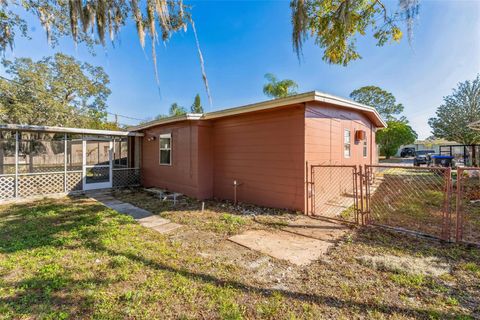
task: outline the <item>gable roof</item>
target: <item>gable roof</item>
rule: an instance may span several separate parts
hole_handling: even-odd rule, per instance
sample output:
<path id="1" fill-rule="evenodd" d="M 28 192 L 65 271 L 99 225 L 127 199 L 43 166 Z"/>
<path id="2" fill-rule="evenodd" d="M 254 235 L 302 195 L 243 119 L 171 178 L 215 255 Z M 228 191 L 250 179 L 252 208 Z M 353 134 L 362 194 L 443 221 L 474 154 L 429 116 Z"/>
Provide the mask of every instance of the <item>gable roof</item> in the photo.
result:
<path id="1" fill-rule="evenodd" d="M 268 110 L 291 105 L 309 102 L 322 102 L 366 113 L 377 128 L 383 128 L 387 126 L 386 122 L 383 120 L 375 108 L 347 99 L 320 92 L 316 91 L 312 91 L 283 98 L 265 101 L 257 103 L 200 114 L 196 114 L 188 113 L 184 115 L 169 117 L 151 121 L 140 125 L 128 128 L 131 131 L 138 131 L 159 125 L 188 120 L 206 120 L 241 114 L 257 111 Z"/>

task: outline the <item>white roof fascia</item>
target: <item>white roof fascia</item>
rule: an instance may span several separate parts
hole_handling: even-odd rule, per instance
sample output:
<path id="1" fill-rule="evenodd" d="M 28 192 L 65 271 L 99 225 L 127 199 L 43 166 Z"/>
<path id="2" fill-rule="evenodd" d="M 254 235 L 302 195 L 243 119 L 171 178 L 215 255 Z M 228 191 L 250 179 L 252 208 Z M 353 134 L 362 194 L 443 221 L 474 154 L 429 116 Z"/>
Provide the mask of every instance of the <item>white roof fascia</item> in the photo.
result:
<path id="1" fill-rule="evenodd" d="M 131 131 L 136 131 L 148 128 L 154 126 L 171 123 L 180 121 L 191 120 L 200 120 L 204 115 L 205 114 L 200 114 L 188 113 L 183 115 L 163 118 L 156 120 L 151 121 L 146 123 L 131 127 L 129 127 L 130 132 Z"/>

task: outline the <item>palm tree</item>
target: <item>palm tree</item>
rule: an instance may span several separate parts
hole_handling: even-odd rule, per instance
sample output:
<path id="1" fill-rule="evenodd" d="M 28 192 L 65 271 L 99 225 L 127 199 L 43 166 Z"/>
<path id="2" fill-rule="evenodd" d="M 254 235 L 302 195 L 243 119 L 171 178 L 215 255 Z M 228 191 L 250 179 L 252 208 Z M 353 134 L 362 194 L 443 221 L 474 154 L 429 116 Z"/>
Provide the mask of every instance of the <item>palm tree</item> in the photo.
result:
<path id="1" fill-rule="evenodd" d="M 183 107 L 179 105 L 175 102 L 171 105 L 169 112 L 169 116 L 178 116 L 183 115 L 187 113 L 184 107 Z"/>
<path id="2" fill-rule="evenodd" d="M 263 86 L 263 90 L 264 94 L 270 97 L 275 98 L 282 98 L 293 95 L 298 93 L 294 90 L 298 88 L 298 84 L 294 81 L 289 79 L 285 79 L 280 81 L 278 81 L 275 75 L 271 73 L 268 73 L 264 76 L 269 82 Z"/>

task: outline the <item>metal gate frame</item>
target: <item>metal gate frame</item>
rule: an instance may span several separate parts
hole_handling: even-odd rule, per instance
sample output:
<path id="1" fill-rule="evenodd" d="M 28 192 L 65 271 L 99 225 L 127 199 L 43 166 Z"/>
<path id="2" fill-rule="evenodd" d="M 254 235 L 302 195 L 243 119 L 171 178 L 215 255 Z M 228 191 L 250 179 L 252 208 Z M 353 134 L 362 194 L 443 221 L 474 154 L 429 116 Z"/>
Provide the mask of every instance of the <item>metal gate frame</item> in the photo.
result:
<path id="1" fill-rule="evenodd" d="M 370 188 L 375 179 L 373 170 L 376 168 L 382 168 L 405 169 L 415 171 L 415 170 L 424 171 L 426 167 L 408 167 L 402 166 L 380 165 L 364 165 L 365 169 L 365 173 L 362 178 L 363 186 L 365 189 L 365 199 L 366 205 L 364 213 L 366 217 L 365 225 L 371 225 L 389 228 L 390 229 L 397 229 L 401 231 L 406 231 L 417 234 L 438 238 L 436 235 L 428 234 L 406 228 L 393 227 L 375 223 L 371 218 L 371 198 L 372 194 Z M 439 238 L 446 241 L 451 241 L 452 213 L 451 203 L 452 187 L 451 168 L 437 167 L 432 167 L 436 170 L 443 173 L 443 195 L 442 218 L 441 234 Z"/>
<path id="2" fill-rule="evenodd" d="M 480 246 L 480 242 L 473 242 L 466 239 L 465 234 L 465 213 L 463 201 L 464 200 L 465 186 L 464 179 L 465 181 L 464 173 L 471 171 L 476 171 L 480 173 L 480 167 L 463 167 L 457 169 L 456 193 L 455 206 L 456 229 L 455 236 L 455 241 L 458 242 L 476 245 Z"/>
<path id="3" fill-rule="evenodd" d="M 355 215 L 355 224 L 364 226 L 369 225 L 383 227 L 409 233 L 435 238 L 446 241 L 452 241 L 473 244 L 470 242 L 466 242 L 464 238 L 464 218 L 465 214 L 462 207 L 463 187 L 463 172 L 470 170 L 475 170 L 480 171 L 479 167 L 465 167 L 452 170 L 451 168 L 435 167 L 439 172 L 443 172 L 443 203 L 442 212 L 443 216 L 440 236 L 436 235 L 428 234 L 406 228 L 394 227 L 377 224 L 370 218 L 371 210 L 371 187 L 375 179 L 373 169 L 387 167 L 415 170 L 415 167 L 389 166 L 383 165 L 309 165 L 307 161 L 306 166 L 306 213 L 310 215 L 322 216 L 319 212 L 316 212 L 315 199 L 315 168 L 351 168 L 354 200 L 353 204 Z M 457 172 L 456 189 L 454 188 L 452 174 L 455 170 Z M 324 218 L 336 220 L 352 223 L 352 221 L 323 216 Z M 480 245 L 480 243 L 473 243 L 475 245 Z"/>
<path id="4" fill-rule="evenodd" d="M 352 169 L 352 187 L 354 199 L 353 204 L 354 208 L 355 222 L 353 222 L 357 224 L 361 224 L 364 219 L 363 214 L 363 202 L 359 208 L 359 201 L 358 193 L 360 189 L 361 197 L 363 197 L 363 188 L 360 186 L 359 188 L 359 182 L 361 185 L 361 173 L 362 169 L 360 166 L 360 173 L 356 165 L 310 165 L 310 182 L 308 179 L 308 172 L 307 175 L 307 186 L 310 186 L 310 190 L 307 190 L 308 195 L 307 198 L 307 212 L 309 208 L 312 215 L 317 215 L 315 211 L 316 208 L 315 203 L 315 168 L 348 168 Z M 338 220 L 344 222 L 353 223 L 349 221 L 332 217 L 324 217 L 333 220 Z M 310 204 L 308 200 L 308 199 L 310 199 Z M 307 167 L 308 169 L 308 162 Z"/>

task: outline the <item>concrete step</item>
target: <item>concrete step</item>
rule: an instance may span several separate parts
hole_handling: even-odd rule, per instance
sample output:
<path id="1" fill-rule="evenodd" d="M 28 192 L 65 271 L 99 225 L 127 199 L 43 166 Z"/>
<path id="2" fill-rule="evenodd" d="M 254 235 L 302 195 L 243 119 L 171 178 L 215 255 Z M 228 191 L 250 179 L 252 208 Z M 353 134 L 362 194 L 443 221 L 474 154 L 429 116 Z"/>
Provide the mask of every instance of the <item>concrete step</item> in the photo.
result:
<path id="1" fill-rule="evenodd" d="M 181 227 L 182 225 L 176 223 L 170 222 L 171 223 L 163 224 L 150 228 L 160 233 L 164 234 L 172 231 L 177 229 Z"/>

